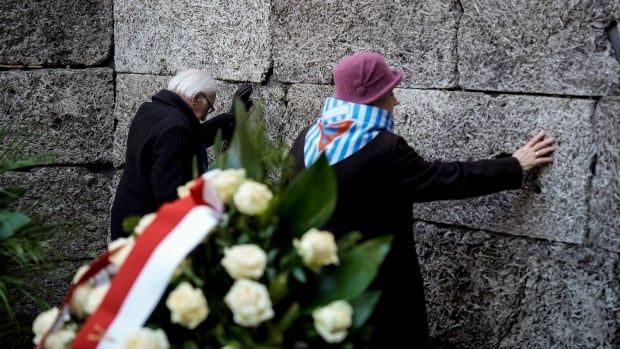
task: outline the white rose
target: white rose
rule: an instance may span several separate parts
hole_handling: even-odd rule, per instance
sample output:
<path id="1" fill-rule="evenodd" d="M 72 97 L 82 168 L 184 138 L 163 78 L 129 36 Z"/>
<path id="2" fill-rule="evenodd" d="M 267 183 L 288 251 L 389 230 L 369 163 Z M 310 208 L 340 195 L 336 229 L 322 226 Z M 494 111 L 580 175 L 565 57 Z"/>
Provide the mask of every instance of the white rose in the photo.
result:
<path id="1" fill-rule="evenodd" d="M 59 309 L 56 307 L 52 308 L 39 314 L 35 319 L 32 326 L 32 330 L 35 335 L 33 342 L 34 344 L 38 344 L 45 333 L 51 328 L 59 313 Z"/>
<path id="2" fill-rule="evenodd" d="M 169 349 L 170 347 L 167 337 L 164 331 L 160 329 L 155 330 L 148 328 L 142 328 L 130 336 L 129 336 L 125 342 L 124 349 Z"/>
<path id="3" fill-rule="evenodd" d="M 338 343 L 344 340 L 347 335 L 348 330 L 352 324 L 353 308 L 348 302 L 340 300 L 341 301 L 335 301 L 324 307 L 314 310 L 312 314 L 314 321 L 314 325 L 317 331 L 326 342 L 331 343 Z"/>
<path id="4" fill-rule="evenodd" d="M 69 305 L 71 314 L 75 315 L 78 319 L 82 319 L 88 314 L 86 310 L 88 299 L 90 294 L 94 288 L 91 284 L 86 283 L 77 287 L 72 294 L 71 299 Z"/>
<path id="5" fill-rule="evenodd" d="M 193 287 L 187 282 L 183 282 L 174 289 L 169 295 L 166 301 L 166 305 L 171 312 L 171 321 L 174 323 L 178 323 L 189 329 L 194 329 L 206 318 L 209 312 L 207 301 L 204 296 L 202 290 Z"/>
<path id="6" fill-rule="evenodd" d="M 213 185 L 218 193 L 219 197 L 225 202 L 229 203 L 240 186 L 246 179 L 246 173 L 245 169 L 228 169 L 220 172 L 212 181 Z"/>
<path id="7" fill-rule="evenodd" d="M 75 315 L 79 320 L 83 318 L 88 314 L 84 311 L 89 294 L 93 288 L 89 283 L 84 283 L 76 288 L 73 292 L 69 305 L 71 314 Z M 72 283 L 77 283 L 82 276 L 88 269 L 90 265 L 82 265 L 78 270 L 73 278 Z"/>
<path id="8" fill-rule="evenodd" d="M 258 325 L 264 321 L 272 318 L 274 314 L 268 292 L 265 286 L 254 281 L 243 279 L 236 281 L 225 297 L 225 302 L 233 313 L 235 323 L 247 327 L 253 327 Z"/>
<path id="9" fill-rule="evenodd" d="M 87 314 L 93 314 L 97 309 L 105 297 L 109 289 L 110 284 L 106 284 L 101 286 L 96 287 L 88 294 L 84 309 Z"/>
<path id="10" fill-rule="evenodd" d="M 190 189 L 194 184 L 197 181 L 195 180 L 191 180 L 185 184 L 177 187 L 177 194 L 179 198 L 184 198 L 190 195 Z"/>
<path id="11" fill-rule="evenodd" d="M 135 244 L 135 239 L 131 238 L 119 238 L 111 242 L 108 247 L 108 251 L 111 251 L 117 248 L 120 248 L 120 250 L 110 257 L 110 262 L 116 266 L 117 270 L 119 270 Z"/>
<path id="12" fill-rule="evenodd" d="M 240 279 L 244 278 L 251 279 L 258 279 L 263 275 L 267 261 L 267 254 L 259 246 L 252 244 L 245 244 L 243 245 L 237 245 L 224 250 L 225 255 L 221 262 L 221 263 L 228 273 L 233 279 Z"/>
<path id="13" fill-rule="evenodd" d="M 234 203 L 240 212 L 249 215 L 256 215 L 261 213 L 268 207 L 269 203 L 273 196 L 272 194 L 266 185 L 253 181 L 247 180 L 239 187 L 233 198 Z"/>
<path id="14" fill-rule="evenodd" d="M 134 229 L 134 233 L 137 235 L 141 235 L 146 229 L 155 219 L 157 214 L 153 213 L 149 213 L 149 214 L 144 215 Z"/>
<path id="15" fill-rule="evenodd" d="M 64 328 L 50 334 L 47 338 L 45 342 L 44 349 L 64 349 L 68 348 L 76 336 L 76 331 L 72 328 Z"/>
<path id="16" fill-rule="evenodd" d="M 79 280 L 86 272 L 89 268 L 91 266 L 87 265 L 82 265 L 77 271 L 73 278 L 72 283 L 76 284 Z"/>
<path id="17" fill-rule="evenodd" d="M 314 228 L 312 228 L 301 237 L 301 240 L 295 239 L 293 243 L 298 253 L 302 258 L 305 265 L 316 271 L 322 266 L 339 263 L 337 252 L 338 251 L 336 242 L 333 234 L 327 231 L 320 231 Z"/>

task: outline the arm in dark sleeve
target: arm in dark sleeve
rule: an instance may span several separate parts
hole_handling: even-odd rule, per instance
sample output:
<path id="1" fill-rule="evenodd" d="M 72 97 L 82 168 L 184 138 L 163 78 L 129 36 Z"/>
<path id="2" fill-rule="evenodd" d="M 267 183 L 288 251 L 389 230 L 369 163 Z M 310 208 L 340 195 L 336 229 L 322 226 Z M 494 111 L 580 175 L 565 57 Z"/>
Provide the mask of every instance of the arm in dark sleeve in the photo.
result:
<path id="1" fill-rule="evenodd" d="M 204 136 L 204 141 L 207 147 L 213 146 L 218 131 L 221 130 L 223 139 L 227 141 L 231 139 L 233 134 L 235 122 L 234 117 L 232 113 L 224 113 L 211 118 L 201 124 L 201 128 Z"/>
<path id="2" fill-rule="evenodd" d="M 498 159 L 467 162 L 442 162 L 438 161 L 430 162 L 426 161 L 411 148 L 400 136 L 394 147 L 393 152 L 392 164 L 399 187 L 406 191 L 414 202 L 453 199 L 459 199 L 483 195 L 498 192 L 503 190 L 520 188 L 522 181 L 522 172 L 521 167 L 517 159 L 513 157 L 509 157 Z"/>
<path id="3" fill-rule="evenodd" d="M 191 135 L 189 130 L 182 126 L 175 126 L 166 130 L 159 135 L 155 141 L 153 151 L 153 168 L 151 174 L 151 181 L 156 201 L 158 205 L 171 201 L 177 198 L 177 187 L 184 184 L 192 179 L 192 163 L 194 155 L 191 144 Z"/>

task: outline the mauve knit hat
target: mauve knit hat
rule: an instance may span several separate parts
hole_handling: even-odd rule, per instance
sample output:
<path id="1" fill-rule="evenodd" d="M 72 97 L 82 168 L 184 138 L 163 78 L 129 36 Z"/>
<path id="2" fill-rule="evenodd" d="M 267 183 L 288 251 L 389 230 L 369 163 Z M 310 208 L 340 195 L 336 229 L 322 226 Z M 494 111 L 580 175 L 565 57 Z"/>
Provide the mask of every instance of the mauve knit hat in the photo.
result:
<path id="1" fill-rule="evenodd" d="M 335 97 L 342 100 L 362 104 L 369 104 L 380 99 L 395 87 L 402 80 L 403 74 L 400 70 L 389 68 L 384 59 L 380 54 L 369 52 L 364 52 L 351 55 L 344 58 L 333 68 L 333 76 L 335 87 Z"/>

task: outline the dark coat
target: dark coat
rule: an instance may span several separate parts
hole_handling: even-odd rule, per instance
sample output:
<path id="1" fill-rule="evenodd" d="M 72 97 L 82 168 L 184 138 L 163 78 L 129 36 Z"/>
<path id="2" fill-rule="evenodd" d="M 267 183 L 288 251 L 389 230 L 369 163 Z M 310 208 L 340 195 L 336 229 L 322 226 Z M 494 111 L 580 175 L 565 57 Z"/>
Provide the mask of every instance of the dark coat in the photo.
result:
<path id="1" fill-rule="evenodd" d="M 201 173 L 206 170 L 206 147 L 212 145 L 217 131 L 221 128 L 225 139 L 230 139 L 234 125 L 234 117 L 229 113 L 216 116 L 201 124 L 188 104 L 179 95 L 167 90 L 162 90 L 152 97 L 152 101 L 142 104 L 131 123 L 127 141 L 125 167 L 117 189 L 111 215 L 111 235 L 113 239 L 126 235 L 122 229 L 123 218 L 134 215 L 140 216 L 155 211 L 164 203 L 176 199 L 177 195 L 176 189 L 193 178 L 193 167 L 196 160 Z"/>
<path id="2" fill-rule="evenodd" d="M 497 192 L 503 190 L 520 188 L 522 181 L 522 171 L 518 161 L 512 157 L 472 162 L 427 162 L 412 149 L 403 138 L 387 131 L 382 131 L 361 150 L 333 166 L 337 177 L 338 197 L 335 212 L 324 228 L 333 232 L 337 237 L 354 230 L 360 231 L 367 238 L 388 234 L 394 235 L 392 248 L 382 267 L 373 287 L 383 288 L 382 297 L 370 321 L 374 325 L 373 348 L 426 348 L 430 346 L 422 280 L 414 244 L 413 227 L 413 202 L 466 198 Z M 292 147 L 291 152 L 295 159 L 295 171 L 300 172 L 305 168 L 303 150 L 307 128 L 298 137 Z"/>

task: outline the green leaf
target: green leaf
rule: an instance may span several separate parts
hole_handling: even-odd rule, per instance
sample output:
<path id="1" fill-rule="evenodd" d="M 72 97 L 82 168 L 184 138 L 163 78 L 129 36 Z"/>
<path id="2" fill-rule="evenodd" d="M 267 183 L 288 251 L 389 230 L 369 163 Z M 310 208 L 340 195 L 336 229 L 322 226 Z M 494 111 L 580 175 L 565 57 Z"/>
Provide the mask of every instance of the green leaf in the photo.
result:
<path id="1" fill-rule="evenodd" d="M 8 289 L 6 284 L 3 279 L 2 281 L 0 278 L 0 309 L 7 313 L 8 316 L 13 319 L 14 318 L 14 314 L 12 309 L 12 305 L 8 294 Z"/>
<path id="2" fill-rule="evenodd" d="M 135 228 L 138 224 L 141 218 L 140 216 L 132 215 L 134 216 L 129 216 L 123 219 L 122 226 L 122 230 L 126 233 L 130 235 L 132 234 Z"/>
<path id="3" fill-rule="evenodd" d="M 16 200 L 20 198 L 26 192 L 28 188 L 24 186 L 13 187 L 7 188 L 3 190 L 0 190 L 0 208 L 5 208 Z"/>
<path id="4" fill-rule="evenodd" d="M 337 240 L 337 245 L 339 253 L 345 252 L 346 251 L 353 247 L 357 242 L 361 240 L 363 236 L 362 235 L 359 231 L 353 231 L 351 232 L 346 234 Z"/>
<path id="5" fill-rule="evenodd" d="M 248 177 L 257 181 L 261 181 L 263 177 L 263 169 L 261 163 L 261 155 L 259 149 L 252 141 L 247 124 L 247 112 L 242 101 L 236 98 L 234 103 L 235 111 L 235 128 L 231 144 L 227 153 L 226 160 L 226 168 L 244 168 Z"/>
<path id="6" fill-rule="evenodd" d="M 183 349 L 199 349 L 199 346 L 193 341 L 186 340 L 183 345 Z"/>
<path id="7" fill-rule="evenodd" d="M 23 159 L 13 160 L 9 162 L 0 164 L 0 172 L 5 172 L 32 167 L 53 164 L 58 155 L 53 154 L 51 155 L 36 155 Z"/>
<path id="8" fill-rule="evenodd" d="M 176 268 L 181 268 L 182 274 L 183 275 L 193 283 L 196 287 L 200 288 L 204 287 L 204 281 L 195 273 L 193 268 L 192 267 L 191 259 L 186 259 Z"/>
<path id="9" fill-rule="evenodd" d="M 300 283 L 304 284 L 308 281 L 307 280 L 304 270 L 300 267 L 297 267 L 292 270 L 293 277 L 294 276 Z"/>
<path id="10" fill-rule="evenodd" d="M 285 333 L 295 320 L 298 316 L 300 307 L 298 303 L 293 303 L 287 310 L 282 317 L 277 326 L 282 333 Z"/>
<path id="11" fill-rule="evenodd" d="M 337 189 L 336 178 L 333 170 L 329 165 L 324 153 L 313 165 L 300 174 L 293 180 L 288 188 L 283 192 L 280 204 L 277 210 L 282 220 L 283 227 L 289 230 L 293 236 L 299 236 L 314 227 L 319 228 L 323 226 L 331 216 L 336 205 Z"/>
<path id="12" fill-rule="evenodd" d="M 220 128 L 216 134 L 213 147 L 215 156 L 215 160 L 213 164 L 212 168 L 224 168 L 226 161 L 226 156 L 224 152 L 224 146 L 222 130 Z"/>
<path id="13" fill-rule="evenodd" d="M 200 171 L 198 162 L 198 158 L 197 156 L 193 156 L 192 163 L 192 178 L 196 178 L 200 176 L 201 175 L 201 171 Z"/>
<path id="14" fill-rule="evenodd" d="M 231 349 L 244 349 L 243 344 L 237 341 L 227 341 L 224 348 L 226 349 L 230 348 Z"/>
<path id="15" fill-rule="evenodd" d="M 269 293 L 273 304 L 277 304 L 286 295 L 287 291 L 287 286 L 289 275 L 288 271 L 283 271 L 273 278 L 269 284 Z"/>
<path id="16" fill-rule="evenodd" d="M 4 240 L 11 236 L 18 231 L 23 228 L 31 222 L 30 218 L 20 213 L 4 210 L 0 210 L 0 239 Z"/>
<path id="17" fill-rule="evenodd" d="M 0 319 L 0 340 L 14 336 L 19 336 L 21 327 L 14 317 L 7 316 Z"/>
<path id="18" fill-rule="evenodd" d="M 317 296 L 314 306 L 322 306 L 332 301 L 340 299 L 351 301 L 355 299 L 365 291 L 375 278 L 382 264 L 390 249 L 393 236 L 387 235 L 367 241 L 353 248 L 344 255 L 341 260 L 339 266 L 331 268 L 324 268 L 318 277 Z"/>
<path id="19" fill-rule="evenodd" d="M 381 291 L 370 291 L 365 293 L 364 293 L 352 302 L 351 306 L 352 305 L 354 309 L 353 322 L 352 328 L 355 329 L 362 327 L 368 319 L 372 314 L 381 296 Z"/>
<path id="20" fill-rule="evenodd" d="M 273 248 L 267 252 L 267 263 L 270 264 L 274 261 L 279 252 L 279 249 L 277 248 Z"/>

